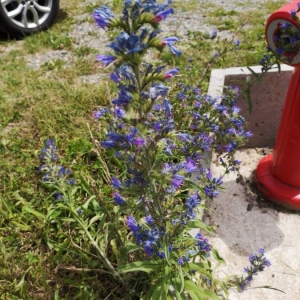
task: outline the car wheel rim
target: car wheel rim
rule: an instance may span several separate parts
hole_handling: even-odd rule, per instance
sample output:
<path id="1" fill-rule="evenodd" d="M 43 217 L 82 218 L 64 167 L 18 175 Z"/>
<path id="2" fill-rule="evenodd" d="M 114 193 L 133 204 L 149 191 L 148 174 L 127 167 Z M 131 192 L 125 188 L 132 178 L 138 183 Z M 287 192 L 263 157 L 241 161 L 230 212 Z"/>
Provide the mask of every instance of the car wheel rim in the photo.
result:
<path id="1" fill-rule="evenodd" d="M 53 3 L 53 0 L 0 0 L 2 8 L 3 8 L 4 12 L 11 22 L 20 27 L 23 28 L 33 29 L 43 24 L 47 19 L 51 11 Z"/>

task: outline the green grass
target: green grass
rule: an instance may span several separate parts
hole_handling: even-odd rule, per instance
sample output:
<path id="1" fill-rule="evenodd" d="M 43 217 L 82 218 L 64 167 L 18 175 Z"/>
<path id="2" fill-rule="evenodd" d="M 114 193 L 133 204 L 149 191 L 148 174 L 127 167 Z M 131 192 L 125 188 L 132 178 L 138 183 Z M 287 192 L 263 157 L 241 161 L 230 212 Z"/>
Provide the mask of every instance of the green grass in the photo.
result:
<path id="1" fill-rule="evenodd" d="M 60 249 L 51 246 L 50 239 L 54 236 L 60 237 L 70 247 L 69 237 L 63 228 L 46 228 L 42 218 L 37 214 L 29 213 L 29 207 L 44 214 L 52 198 L 40 187 L 40 175 L 38 171 L 40 150 L 45 140 L 49 138 L 55 139 L 63 164 L 70 167 L 75 174 L 82 177 L 100 191 L 101 196 L 105 197 L 106 193 L 102 178 L 103 166 L 96 157 L 94 146 L 91 140 L 89 126 L 94 134 L 102 129 L 96 127 L 92 119 L 92 112 L 98 106 L 104 106 L 109 103 L 110 95 L 113 91 L 107 80 L 94 84 L 82 84 L 77 78 L 82 75 L 105 74 L 109 72 L 96 66 L 92 56 L 98 51 L 87 46 L 75 47 L 74 40 L 66 35 L 78 21 L 73 16 L 92 11 L 95 6 L 88 4 L 85 8 L 79 0 L 63 1 L 63 13 L 57 23 L 50 30 L 25 38 L 24 41 L 4 40 L 0 42 L 0 212 L 0 299 L 99 299 L 99 295 L 110 283 L 98 274 L 68 271 L 65 267 L 75 265 L 74 256 L 64 256 Z M 174 59 L 171 55 L 165 52 L 160 56 L 164 61 L 180 67 L 183 80 L 200 85 L 204 90 L 207 86 L 210 69 L 258 64 L 265 48 L 264 23 L 267 16 L 285 1 L 266 1 L 255 11 L 240 13 L 222 10 L 215 6 L 204 5 L 204 11 L 210 24 L 219 30 L 230 30 L 236 38 L 241 39 L 241 46 L 239 50 L 231 52 L 232 43 L 211 41 L 209 37 L 200 32 L 189 32 L 188 41 L 182 44 L 184 51 L 183 57 Z M 38 70 L 30 68 L 27 63 L 29 55 L 46 53 L 44 52 L 62 49 L 74 54 L 74 61 L 70 65 L 59 59 L 48 61 Z M 196 7 L 198 1 L 190 1 L 186 6 L 176 0 L 176 10 L 191 11 Z M 211 66 L 207 64 L 214 50 L 221 52 L 225 46 L 228 51 Z M 109 154 L 101 158 L 113 167 Z M 4 47 L 17 47 L 9 52 L 4 51 Z M 116 0 L 112 3 L 117 9 L 121 2 Z M 184 70 L 190 65 L 192 76 Z M 194 61 L 186 63 L 191 56 Z M 203 77 L 203 82 L 198 80 Z"/>

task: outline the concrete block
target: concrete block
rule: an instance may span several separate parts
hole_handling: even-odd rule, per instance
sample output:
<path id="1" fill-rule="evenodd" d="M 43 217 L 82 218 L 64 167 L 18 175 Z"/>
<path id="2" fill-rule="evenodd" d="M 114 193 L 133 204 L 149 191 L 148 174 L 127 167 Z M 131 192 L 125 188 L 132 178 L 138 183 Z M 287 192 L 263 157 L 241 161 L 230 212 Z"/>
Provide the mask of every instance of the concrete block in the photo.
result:
<path id="1" fill-rule="evenodd" d="M 251 148 L 258 147 L 268 147 L 273 148 L 275 142 L 283 108 L 288 87 L 293 68 L 286 65 L 281 65 L 281 71 L 280 73 L 277 68 L 265 74 L 261 82 L 255 84 L 251 91 L 251 95 L 253 106 L 252 114 L 249 114 L 247 101 L 245 95 L 242 94 L 241 98 L 238 103 L 238 106 L 242 109 L 241 113 L 246 120 L 248 129 L 253 133 L 253 137 L 251 138 L 246 146 Z M 212 70 L 208 93 L 210 95 L 214 97 L 222 94 L 224 86 L 238 86 L 241 91 L 245 88 L 247 75 L 253 80 L 255 78 L 246 67 L 237 67 L 239 68 L 217 69 Z M 261 66 L 253 66 L 251 67 L 257 74 L 261 74 Z"/>

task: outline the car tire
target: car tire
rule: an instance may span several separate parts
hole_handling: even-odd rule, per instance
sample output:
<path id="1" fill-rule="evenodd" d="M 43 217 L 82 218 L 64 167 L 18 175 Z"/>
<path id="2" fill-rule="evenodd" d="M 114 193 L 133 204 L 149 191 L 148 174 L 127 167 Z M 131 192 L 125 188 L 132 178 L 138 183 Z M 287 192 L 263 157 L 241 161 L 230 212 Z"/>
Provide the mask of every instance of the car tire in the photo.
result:
<path id="1" fill-rule="evenodd" d="M 9 35 L 17 38 L 32 34 L 46 29 L 50 27 L 53 23 L 58 13 L 59 7 L 59 0 L 0 0 L 0 28 Z"/>

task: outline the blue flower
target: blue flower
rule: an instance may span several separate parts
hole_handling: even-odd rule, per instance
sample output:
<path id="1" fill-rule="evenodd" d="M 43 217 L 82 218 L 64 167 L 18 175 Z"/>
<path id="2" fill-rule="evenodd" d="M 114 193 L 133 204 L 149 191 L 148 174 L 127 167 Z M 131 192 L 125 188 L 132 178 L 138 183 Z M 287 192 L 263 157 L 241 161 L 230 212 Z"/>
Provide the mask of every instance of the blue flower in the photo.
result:
<path id="1" fill-rule="evenodd" d="M 49 160 L 55 162 L 59 159 L 58 158 L 56 154 L 56 146 L 54 140 L 50 139 L 49 139 L 45 142 L 45 146 L 42 150 L 42 155 L 41 153 L 40 158 L 43 162 L 44 161 L 47 159 L 51 159 Z"/>
<path id="2" fill-rule="evenodd" d="M 211 39 L 217 38 L 216 37 L 217 35 L 217 31 L 218 30 L 214 29 L 211 34 Z"/>
<path id="3" fill-rule="evenodd" d="M 102 5 L 99 9 L 95 9 L 93 14 L 92 15 L 98 26 L 99 26 L 103 29 L 105 29 L 105 27 L 109 27 L 111 23 L 114 16 L 112 12 L 109 8 L 104 5 Z"/>
<path id="4" fill-rule="evenodd" d="M 296 17 L 297 13 L 295 9 L 292 9 L 290 15 L 291 13 L 291 17 L 294 18 Z"/>
<path id="5" fill-rule="evenodd" d="M 237 46 L 241 45 L 240 44 L 240 40 L 234 40 L 234 44 Z"/>
<path id="6" fill-rule="evenodd" d="M 104 115 L 108 114 L 111 112 L 106 108 L 101 108 L 96 111 L 94 111 L 93 115 L 94 119 L 98 119 Z"/>
<path id="7" fill-rule="evenodd" d="M 148 215 L 147 215 L 145 219 L 146 219 L 146 223 L 150 226 L 154 224 L 154 220 L 150 214 Z"/>
<path id="8" fill-rule="evenodd" d="M 161 84 L 152 84 L 152 86 L 150 88 L 150 96 L 151 100 L 155 100 L 156 99 L 160 96 L 164 96 L 168 93 L 169 87 L 167 87 Z"/>
<path id="9" fill-rule="evenodd" d="M 137 232 L 139 229 L 138 225 L 135 218 L 133 217 L 135 216 L 128 216 L 126 221 L 127 225 L 129 228 L 133 233 L 137 233 Z"/>
<path id="10" fill-rule="evenodd" d="M 283 55 L 284 51 L 284 50 L 278 47 L 277 49 L 276 47 L 276 52 L 279 56 Z"/>
<path id="11" fill-rule="evenodd" d="M 113 42 L 108 45 L 108 47 L 112 48 L 115 52 L 120 53 L 129 54 L 142 51 L 146 46 L 146 45 L 140 42 L 140 37 L 134 34 L 130 34 L 130 35 L 124 32 L 123 32 L 116 38 L 116 42 Z"/>
<path id="12" fill-rule="evenodd" d="M 145 141 L 142 137 L 138 137 L 133 140 L 133 144 L 137 146 L 139 148 L 145 145 Z"/>
<path id="13" fill-rule="evenodd" d="M 175 176 L 174 174 L 170 180 L 171 185 L 176 189 L 177 189 L 181 186 L 185 179 L 185 177 L 181 175 L 177 174 L 175 174 Z"/>
<path id="14" fill-rule="evenodd" d="M 197 245 L 200 252 L 206 256 L 208 256 L 210 255 L 211 245 L 209 244 L 207 239 L 203 237 L 199 232 L 195 237 L 196 241 L 196 245 Z"/>
<path id="15" fill-rule="evenodd" d="M 183 265 L 184 262 L 183 257 L 181 257 L 178 259 L 178 263 L 180 266 Z"/>
<path id="16" fill-rule="evenodd" d="M 180 39 L 176 37 L 167 37 L 162 40 L 162 44 L 163 46 L 167 45 L 168 46 L 171 53 L 178 56 L 179 57 L 180 57 L 182 53 L 181 52 L 181 51 L 174 47 L 174 43 L 178 41 L 180 41 Z"/>
<path id="17" fill-rule="evenodd" d="M 126 91 L 123 87 L 118 94 L 118 98 L 114 99 L 112 102 L 113 104 L 121 106 L 121 105 L 126 106 L 129 104 L 132 99 L 132 95 L 130 93 L 126 92 Z"/>
<path id="18" fill-rule="evenodd" d="M 189 173 L 190 173 L 194 172 L 198 170 L 198 168 L 195 161 L 191 159 L 188 159 L 185 164 L 185 168 L 184 166 L 186 172 Z"/>
<path id="19" fill-rule="evenodd" d="M 119 118 L 124 118 L 126 116 L 126 112 L 121 108 L 120 107 L 116 107 L 114 111 L 114 114 Z"/>
<path id="20" fill-rule="evenodd" d="M 167 18 L 170 14 L 174 14 L 174 9 L 172 8 L 170 8 L 164 11 L 160 11 L 155 14 L 153 20 L 154 23 L 158 23 Z"/>
<path id="21" fill-rule="evenodd" d="M 102 63 L 106 66 L 107 66 L 116 61 L 117 59 L 117 57 L 110 55 L 97 55 L 97 60 Z"/>
<path id="22" fill-rule="evenodd" d="M 113 175 L 111 178 L 111 184 L 114 188 L 118 189 L 123 187 L 121 181 L 115 177 Z"/>
<path id="23" fill-rule="evenodd" d="M 168 79 L 171 78 L 177 74 L 175 73 L 178 73 L 180 69 L 178 68 L 174 68 L 169 70 L 164 74 L 164 78 Z"/>
<path id="24" fill-rule="evenodd" d="M 115 192 L 113 193 L 114 197 L 114 202 L 115 200 L 116 204 L 121 205 L 125 205 L 126 203 L 124 199 L 119 193 Z"/>
<path id="25" fill-rule="evenodd" d="M 119 75 L 115 73 L 111 73 L 110 76 L 111 80 L 115 82 L 115 83 L 119 83 L 120 79 L 120 76 Z"/>
<path id="26" fill-rule="evenodd" d="M 265 252 L 263 248 L 259 248 L 259 253 L 258 255 L 254 254 L 250 255 L 249 258 L 251 265 L 250 267 L 245 267 L 243 272 L 248 273 L 246 277 L 239 280 L 238 285 L 241 290 L 245 290 L 246 286 L 249 282 L 253 280 L 253 275 L 257 275 L 259 271 L 260 272 L 263 271 L 266 266 L 268 267 L 271 266 L 271 262 L 264 257 Z"/>

